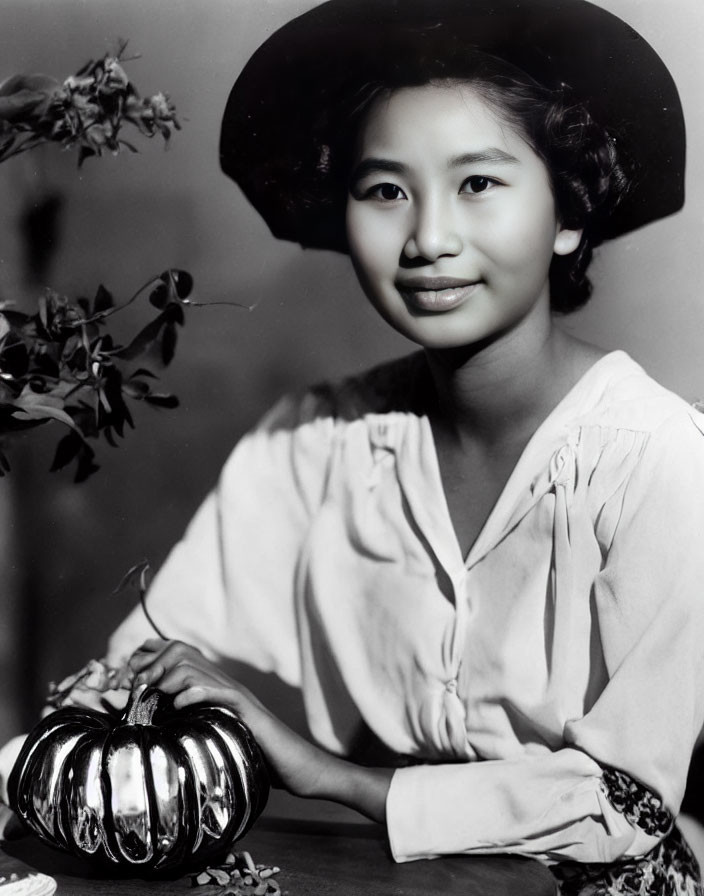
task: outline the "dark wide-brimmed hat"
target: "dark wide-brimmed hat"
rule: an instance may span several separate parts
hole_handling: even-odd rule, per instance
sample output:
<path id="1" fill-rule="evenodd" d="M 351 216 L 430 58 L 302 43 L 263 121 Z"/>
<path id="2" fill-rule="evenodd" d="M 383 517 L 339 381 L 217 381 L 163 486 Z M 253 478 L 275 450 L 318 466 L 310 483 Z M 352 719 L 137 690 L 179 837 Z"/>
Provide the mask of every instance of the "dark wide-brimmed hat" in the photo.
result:
<path id="1" fill-rule="evenodd" d="M 650 45 L 631 27 L 610 12 L 582 0 L 329 0 L 285 24 L 255 52 L 233 87 L 224 113 L 220 147 L 221 169 L 236 181 L 277 237 L 311 247 L 346 251 L 343 223 L 344 195 L 331 183 L 326 185 L 327 155 L 341 123 L 334 113 L 367 81 L 403 83 L 404 66 L 412 66 L 417 59 L 457 58 L 474 48 L 504 60 L 550 89 L 566 83 L 599 123 L 617 135 L 639 170 L 636 183 L 602 229 L 603 238 L 616 237 L 680 210 L 684 201 L 685 129 L 678 91 L 665 65 Z"/>

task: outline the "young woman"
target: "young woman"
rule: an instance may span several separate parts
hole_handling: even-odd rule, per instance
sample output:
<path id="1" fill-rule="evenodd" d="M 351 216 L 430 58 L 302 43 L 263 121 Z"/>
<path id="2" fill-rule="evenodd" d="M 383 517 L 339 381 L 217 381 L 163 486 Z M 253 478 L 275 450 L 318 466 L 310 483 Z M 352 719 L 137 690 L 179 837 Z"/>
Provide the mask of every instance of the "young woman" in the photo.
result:
<path id="1" fill-rule="evenodd" d="M 175 697 L 178 706 L 205 700 L 233 705 L 253 731 L 279 784 L 296 795 L 337 800 L 386 825 L 393 856 L 400 861 L 452 853 L 521 853 L 550 862 L 565 893 L 700 894 L 697 865 L 674 824 L 694 743 L 704 720 L 704 554 L 692 541 L 704 528 L 704 423 L 696 411 L 655 383 L 623 352 L 606 353 L 566 335 L 554 320 L 587 300 L 590 253 L 598 243 L 675 212 L 683 204 L 684 130 L 676 89 L 656 53 L 622 21 L 582 0 L 520 3 L 477 0 L 331 0 L 290 23 L 259 48 L 233 89 L 222 126 L 222 162 L 280 238 L 348 252 L 368 299 L 386 321 L 420 347 L 417 353 L 356 378 L 287 398 L 234 450 L 221 479 L 159 574 L 149 595 L 150 612 L 173 641 L 155 640 L 139 610 L 113 635 L 108 656 Z M 223 656 L 243 660 L 301 687 L 314 744 L 293 733 L 214 662 Z M 354 756 L 362 733 L 384 747 L 390 763 L 360 764 Z"/>

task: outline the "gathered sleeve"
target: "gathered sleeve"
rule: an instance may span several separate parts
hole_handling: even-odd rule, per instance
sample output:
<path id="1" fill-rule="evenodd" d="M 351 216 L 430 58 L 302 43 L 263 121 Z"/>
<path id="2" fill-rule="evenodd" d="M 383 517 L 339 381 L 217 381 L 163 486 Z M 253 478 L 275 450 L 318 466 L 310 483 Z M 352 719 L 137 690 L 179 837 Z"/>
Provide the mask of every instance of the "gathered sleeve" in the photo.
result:
<path id="1" fill-rule="evenodd" d="M 255 430 L 240 440 L 224 467 L 217 485 L 198 510 L 181 541 L 175 546 L 156 576 L 147 594 L 147 611 L 166 638 L 187 641 L 212 659 L 231 659 L 247 662 L 263 672 L 276 672 L 287 684 L 300 685 L 300 672 L 294 604 L 296 569 L 308 522 L 323 488 L 326 467 L 325 456 L 334 426 L 333 418 L 321 414 L 319 404 L 311 393 L 302 400 L 283 399 Z M 125 661 L 138 646 L 156 633 L 139 605 L 114 633 L 109 642 L 106 661 L 115 666 Z"/>
<path id="2" fill-rule="evenodd" d="M 309 518 L 320 499 L 326 472 L 326 459 L 335 424 L 322 397 L 311 391 L 302 398 L 285 397 L 267 414 L 258 427 L 239 442 L 223 468 L 216 488 L 209 494 L 154 579 L 146 598 L 148 612 L 163 635 L 192 644 L 212 659 L 237 659 L 265 672 L 276 672 L 287 684 L 300 685 L 300 662 L 294 604 L 296 569 Z M 157 634 L 139 604 L 114 632 L 109 642 L 104 662 L 115 667 L 122 665 L 140 645 Z M 26 735 L 19 735 L 0 748 L 0 802 L 7 802 L 6 781 Z"/>
<path id="3" fill-rule="evenodd" d="M 505 759 L 453 764 L 412 766 L 395 771 L 387 800 L 387 826 L 392 853 L 398 862 L 450 853 L 518 853 L 549 861 L 610 862 L 647 853 L 669 832 L 682 799 L 692 749 L 704 721 L 704 440 L 701 417 L 694 412 L 677 415 L 650 433 L 630 475 L 620 489 L 602 507 L 594 523 L 603 530 L 611 528 L 609 543 L 603 545 L 603 561 L 586 600 L 592 600 L 593 637 L 605 681 L 596 699 L 583 717 L 565 720 L 562 748 Z"/>

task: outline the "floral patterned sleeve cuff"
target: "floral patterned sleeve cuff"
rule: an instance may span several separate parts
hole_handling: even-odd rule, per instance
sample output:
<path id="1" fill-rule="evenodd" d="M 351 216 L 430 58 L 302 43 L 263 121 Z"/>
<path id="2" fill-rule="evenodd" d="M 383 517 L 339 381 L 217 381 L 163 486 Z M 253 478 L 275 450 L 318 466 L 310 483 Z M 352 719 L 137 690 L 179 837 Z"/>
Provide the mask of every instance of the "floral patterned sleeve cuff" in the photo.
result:
<path id="1" fill-rule="evenodd" d="M 633 825 L 638 827 L 646 833 L 653 836 L 665 836 L 670 832 L 674 824 L 674 816 L 665 808 L 661 799 L 646 787 L 615 768 L 605 767 L 601 781 L 601 789 L 613 807 L 618 811 Z"/>
<path id="2" fill-rule="evenodd" d="M 592 863 L 562 862 L 551 869 L 558 881 L 561 896 L 703 896 L 699 868 L 690 848 L 675 825 L 673 815 L 665 808 L 661 799 L 646 787 L 619 770 L 608 767 L 603 770 L 601 789 L 611 805 L 633 825 L 650 835 L 664 838 L 648 855 L 611 863 Z"/>

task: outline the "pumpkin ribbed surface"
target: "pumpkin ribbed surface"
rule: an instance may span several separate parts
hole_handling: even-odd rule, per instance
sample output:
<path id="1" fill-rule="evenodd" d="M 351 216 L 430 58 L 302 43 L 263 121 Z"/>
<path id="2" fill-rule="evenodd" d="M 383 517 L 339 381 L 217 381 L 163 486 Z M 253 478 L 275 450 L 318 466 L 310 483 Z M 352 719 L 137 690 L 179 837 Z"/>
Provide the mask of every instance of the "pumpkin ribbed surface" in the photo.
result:
<path id="1" fill-rule="evenodd" d="M 264 761 L 248 729 L 229 708 L 202 704 L 181 710 L 171 709 L 157 691 L 137 691 L 122 719 L 93 710 L 70 707 L 59 709 L 47 716 L 29 734 L 8 782 L 11 806 L 25 824 L 49 844 L 81 856 L 145 872 L 193 866 L 223 852 L 249 829 L 264 807 L 269 787 Z"/>

